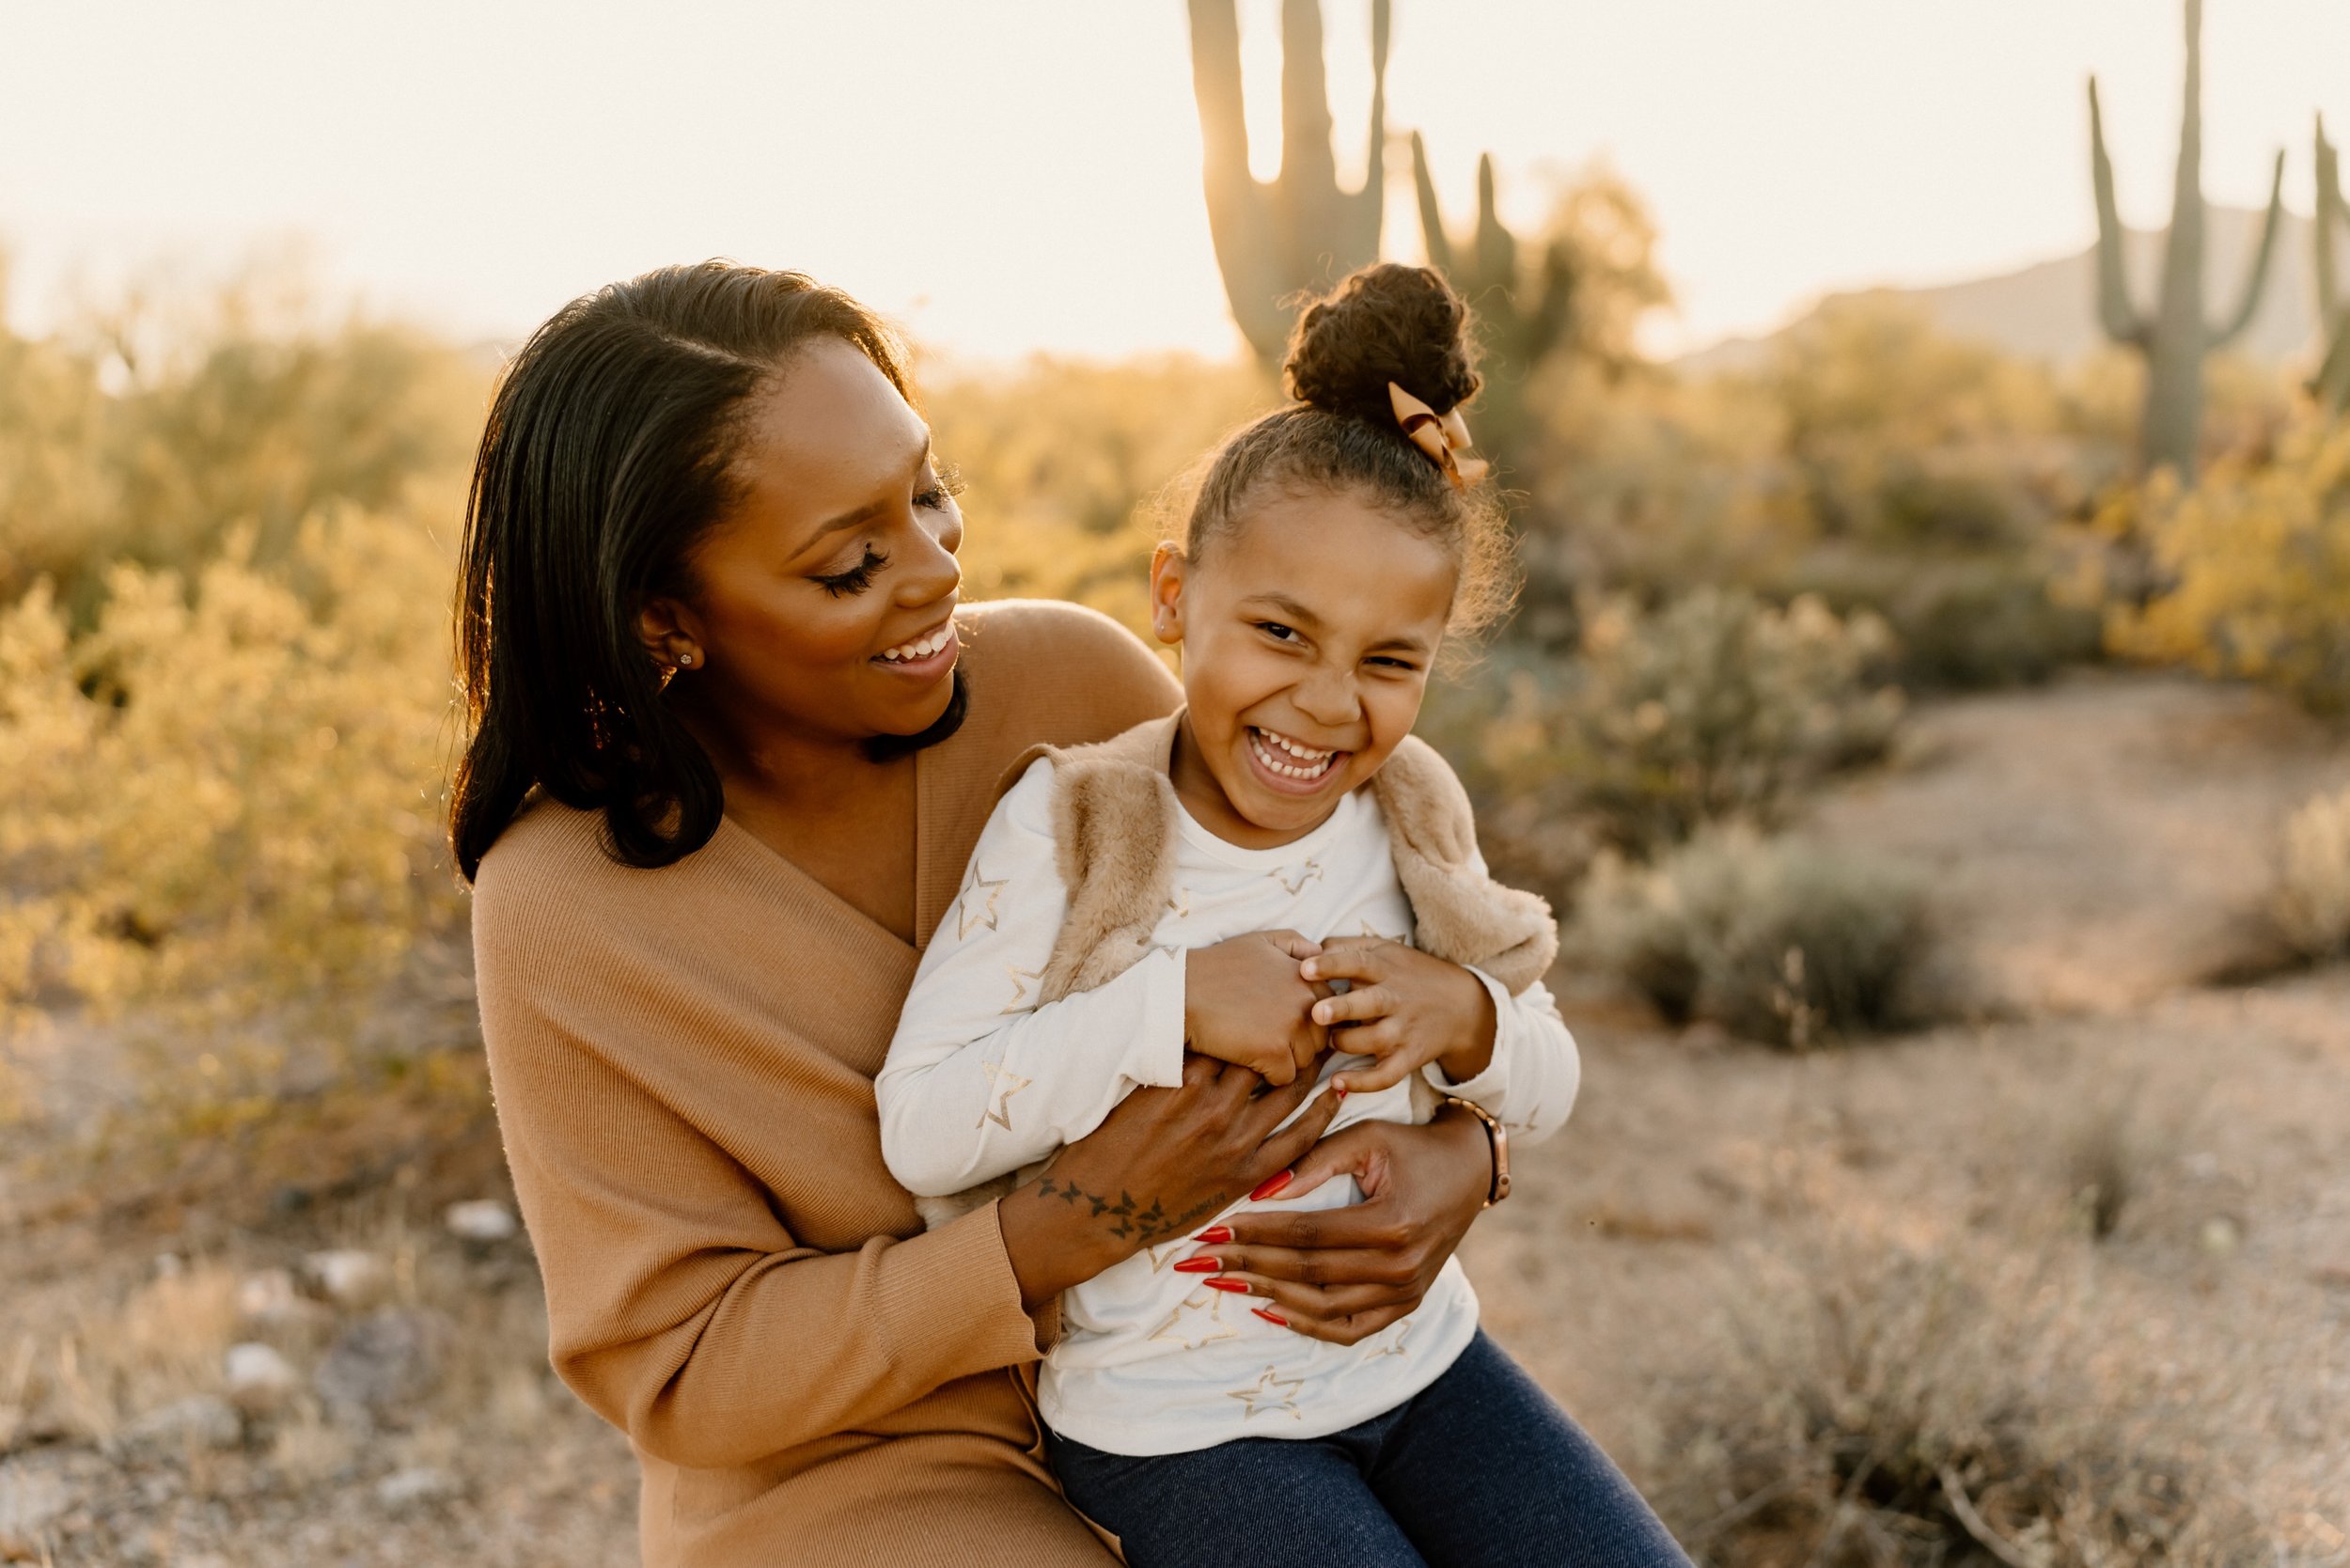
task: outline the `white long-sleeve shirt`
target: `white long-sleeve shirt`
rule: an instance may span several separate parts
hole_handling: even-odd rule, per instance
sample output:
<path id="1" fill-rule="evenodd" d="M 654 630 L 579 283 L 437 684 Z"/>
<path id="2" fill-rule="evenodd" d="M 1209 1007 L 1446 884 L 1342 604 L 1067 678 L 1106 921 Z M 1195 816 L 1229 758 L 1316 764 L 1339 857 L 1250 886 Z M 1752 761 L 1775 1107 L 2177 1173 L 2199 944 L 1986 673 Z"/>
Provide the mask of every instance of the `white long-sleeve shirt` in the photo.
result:
<path id="1" fill-rule="evenodd" d="M 1184 1034 L 1183 950 L 1261 930 L 1291 928 L 1317 940 L 1367 933 L 1411 941 L 1413 914 L 1395 872 L 1384 820 L 1369 790 L 1356 790 L 1309 836 L 1269 851 L 1235 847 L 1182 815 L 1172 898 L 1152 937 L 1158 949 L 1106 984 L 1040 1008 L 1035 991 L 1067 911 L 1052 830 L 1053 763 L 1038 760 L 997 806 L 976 848 L 961 892 L 926 950 L 876 1088 L 885 1156 L 895 1177 L 916 1194 L 949 1195 L 1030 1163 L 1091 1132 L 1134 1088 L 1180 1083 Z M 1198 1247 L 1182 1238 L 1145 1249 L 1063 1295 L 1064 1337 L 1046 1357 L 1039 1386 L 1043 1416 L 1061 1435 L 1106 1451 L 1138 1454 L 1187 1451 L 1246 1435 L 1308 1437 L 1338 1432 L 1401 1403 L 1440 1375 L 1475 1333 L 1477 1299 L 1456 1261 L 1449 1262 L 1415 1313 L 1356 1347 L 1333 1346 L 1256 1318 L 1246 1297 L 1213 1291 L 1169 1265 Z M 1491 1063 L 1472 1080 L 1453 1084 L 1433 1063 L 1422 1071 L 1439 1090 L 1477 1101 L 1524 1141 L 1552 1133 L 1570 1112 L 1580 1076 L 1574 1041 L 1540 982 L 1515 996 L 1484 976 L 1498 1021 Z M 1330 1130 L 1368 1120 L 1410 1121 L 1409 1083 L 1349 1096 Z M 1355 1182 L 1341 1178 L 1293 1202 L 1239 1203 L 1186 1228 L 1187 1234 L 1248 1207 L 1320 1210 L 1361 1201 Z M 1368 1059 L 1332 1054 L 1322 1076 Z"/>

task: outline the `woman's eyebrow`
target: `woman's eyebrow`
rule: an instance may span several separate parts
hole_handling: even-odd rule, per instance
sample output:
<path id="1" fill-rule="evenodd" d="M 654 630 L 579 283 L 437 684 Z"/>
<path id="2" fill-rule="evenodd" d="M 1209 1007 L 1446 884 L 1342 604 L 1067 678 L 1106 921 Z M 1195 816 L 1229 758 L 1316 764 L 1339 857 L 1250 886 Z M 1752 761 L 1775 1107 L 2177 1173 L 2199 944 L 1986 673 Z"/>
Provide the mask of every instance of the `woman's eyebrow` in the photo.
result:
<path id="1" fill-rule="evenodd" d="M 895 502 L 885 495 L 818 525 L 800 545 L 799 551 L 804 552 L 834 533 L 864 524 L 887 511 Z M 932 460 L 933 452 L 932 440 L 926 431 L 924 442 L 908 470 L 909 475 L 917 475 Z"/>

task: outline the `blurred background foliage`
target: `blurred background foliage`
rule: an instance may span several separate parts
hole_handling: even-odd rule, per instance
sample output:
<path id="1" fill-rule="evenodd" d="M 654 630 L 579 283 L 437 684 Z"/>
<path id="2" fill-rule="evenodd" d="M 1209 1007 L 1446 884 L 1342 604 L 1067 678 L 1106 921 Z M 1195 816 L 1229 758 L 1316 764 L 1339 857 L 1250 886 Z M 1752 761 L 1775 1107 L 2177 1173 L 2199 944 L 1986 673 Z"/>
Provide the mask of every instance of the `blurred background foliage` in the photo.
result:
<path id="1" fill-rule="evenodd" d="M 1728 822 L 1769 829 L 1815 781 L 1886 755 L 1915 697 L 2044 680 L 2068 665 L 2120 657 L 2273 683 L 2322 713 L 2350 706 L 2350 435 L 2276 378 L 2221 360 L 2212 379 L 2211 467 L 2193 489 L 2130 477 L 2137 367 L 2119 353 L 2062 371 L 1949 336 L 1894 298 L 1837 300 L 1742 363 L 1712 369 L 1649 363 L 1634 348 L 1638 321 L 1666 302 L 1648 213 L 1618 175 L 1601 166 L 1562 186 L 1529 250 L 1571 259 L 1574 326 L 1512 391 L 1523 415 L 1507 470 L 1527 579 L 1518 614 L 1434 700 L 1425 726 L 1465 769 L 1501 868 L 1571 904 L 1594 855 L 1642 864 Z M 215 1023 L 294 1006 L 337 1039 L 422 951 L 446 953 L 463 924 L 440 841 L 443 778 L 456 738 L 445 635 L 450 550 L 494 357 L 394 323 L 323 312 L 294 277 L 262 272 L 219 284 L 135 288 L 92 303 L 51 337 L 0 336 L 0 999 L 19 1025 L 94 1010 L 191 1009 Z M 1277 395 L 1262 366 L 1166 356 L 1111 365 L 1055 359 L 926 377 L 925 409 L 967 483 L 969 593 L 1079 599 L 1142 628 L 1144 567 L 1200 453 Z"/>

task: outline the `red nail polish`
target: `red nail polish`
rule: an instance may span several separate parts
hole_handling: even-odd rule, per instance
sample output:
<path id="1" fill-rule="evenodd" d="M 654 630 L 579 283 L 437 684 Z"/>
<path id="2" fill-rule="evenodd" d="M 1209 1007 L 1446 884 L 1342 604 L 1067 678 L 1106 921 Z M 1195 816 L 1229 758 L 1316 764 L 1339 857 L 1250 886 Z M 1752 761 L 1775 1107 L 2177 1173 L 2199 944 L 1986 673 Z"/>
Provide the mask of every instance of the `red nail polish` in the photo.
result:
<path id="1" fill-rule="evenodd" d="M 1341 1081 L 1334 1081 L 1333 1086 L 1336 1097 L 1342 1101 L 1350 1091 L 1349 1088 Z"/>
<path id="2" fill-rule="evenodd" d="M 1195 1242 L 1205 1245 L 1220 1245 L 1230 1243 L 1234 1239 L 1232 1231 L 1229 1226 L 1217 1225 L 1204 1231 L 1192 1238 Z"/>
<path id="3" fill-rule="evenodd" d="M 1293 1179 L 1293 1170 L 1283 1170 L 1262 1183 L 1248 1195 L 1251 1200 L 1263 1200 L 1284 1189 Z"/>
<path id="4" fill-rule="evenodd" d="M 1190 1273 L 1218 1273 L 1223 1267 L 1222 1260 L 1214 1256 L 1200 1256 L 1179 1261 L 1172 1265 L 1176 1272 Z"/>
<path id="5" fill-rule="evenodd" d="M 1252 1313 L 1274 1325 L 1284 1327 L 1290 1326 L 1288 1320 L 1277 1312 L 1263 1308 L 1251 1308 Z"/>
<path id="6" fill-rule="evenodd" d="M 1202 1282 L 1209 1288 L 1234 1294 L 1248 1294 L 1250 1288 L 1245 1281 L 1219 1277 L 1210 1278 Z"/>

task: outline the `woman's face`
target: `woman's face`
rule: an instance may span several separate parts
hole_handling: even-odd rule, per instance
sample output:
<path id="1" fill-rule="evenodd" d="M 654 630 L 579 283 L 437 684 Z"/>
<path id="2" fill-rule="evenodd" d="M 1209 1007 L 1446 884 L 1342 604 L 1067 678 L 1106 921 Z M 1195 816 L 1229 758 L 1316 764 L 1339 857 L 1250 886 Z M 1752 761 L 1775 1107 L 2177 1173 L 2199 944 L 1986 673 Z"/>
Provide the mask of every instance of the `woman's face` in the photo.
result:
<path id="1" fill-rule="evenodd" d="M 960 651 L 952 619 L 960 581 L 961 512 L 932 461 L 929 429 L 882 372 L 856 347 L 827 336 L 794 352 L 770 387 L 748 404 L 735 470 L 742 496 L 688 557 L 694 591 L 683 600 L 656 600 L 645 609 L 641 630 L 657 661 L 680 667 L 668 698 L 755 751 L 763 736 L 847 741 L 920 733 L 942 716 L 951 698 L 951 675 Z"/>

